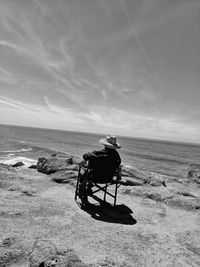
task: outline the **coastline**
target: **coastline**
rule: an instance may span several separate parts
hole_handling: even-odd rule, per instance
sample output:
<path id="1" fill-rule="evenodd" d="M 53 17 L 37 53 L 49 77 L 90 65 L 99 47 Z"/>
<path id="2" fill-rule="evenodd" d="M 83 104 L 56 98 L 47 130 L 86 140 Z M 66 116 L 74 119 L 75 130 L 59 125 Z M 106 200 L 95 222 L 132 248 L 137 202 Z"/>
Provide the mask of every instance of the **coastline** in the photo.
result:
<path id="1" fill-rule="evenodd" d="M 39 159 L 37 163 L 37 169 L 29 169 L 27 165 L 15 168 L 0 163 L 0 198 L 2 204 L 0 210 L 0 245 L 1 249 L 0 262 L 0 267 L 25 267 L 32 260 L 31 266 L 35 267 L 53 256 L 61 263 L 54 266 L 63 266 L 73 258 L 73 266 L 116 266 L 120 267 L 145 266 L 174 266 L 178 265 L 185 266 L 200 266 L 200 240 L 199 219 L 200 199 L 198 177 L 177 178 L 141 171 L 131 167 L 123 167 L 122 175 L 125 182 L 119 189 L 116 211 L 109 206 L 102 208 L 93 199 L 89 200 L 96 210 L 82 211 L 74 200 L 74 195 L 77 173 L 77 164 L 81 157 L 60 153 Z M 32 247 L 37 240 L 40 252 Z M 70 157 L 70 164 L 62 164 Z M 128 214 L 124 211 L 130 210 Z"/>
<path id="2" fill-rule="evenodd" d="M 102 135 L 66 131 L 46 130 L 34 128 L 11 126 L 6 126 L 0 125 L 1 130 L 0 133 L 0 161 L 7 157 L 7 159 L 11 159 L 15 157 L 25 157 L 37 160 L 41 156 L 47 156 L 58 151 L 67 152 L 74 155 L 82 155 L 90 150 L 101 149 L 101 145 L 98 143 L 98 139 L 102 138 Z M 171 143 L 167 143 L 163 141 L 159 141 L 134 138 L 119 137 L 119 142 L 121 145 L 120 154 L 123 164 L 129 165 L 144 171 L 149 171 L 154 173 L 158 173 L 171 176 L 178 176 L 183 168 L 187 168 L 191 163 L 198 164 L 198 159 L 200 156 L 200 151 L 199 146 L 192 146 L 175 142 Z"/>

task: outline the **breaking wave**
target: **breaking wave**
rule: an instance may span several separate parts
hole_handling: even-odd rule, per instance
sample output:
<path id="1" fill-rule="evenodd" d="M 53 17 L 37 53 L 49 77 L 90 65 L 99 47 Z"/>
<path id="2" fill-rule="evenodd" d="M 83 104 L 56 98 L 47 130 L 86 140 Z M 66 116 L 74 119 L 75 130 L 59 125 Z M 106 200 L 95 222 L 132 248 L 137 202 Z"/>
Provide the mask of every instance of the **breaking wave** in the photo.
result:
<path id="1" fill-rule="evenodd" d="M 29 166 L 37 164 L 37 160 L 31 159 L 32 158 L 22 157 L 15 157 L 13 158 L 1 160 L 1 164 L 2 163 L 9 165 L 12 165 L 17 163 L 18 162 L 23 162 L 24 164 L 23 168 L 24 167 L 29 167 Z"/>
<path id="2" fill-rule="evenodd" d="M 14 153 L 27 152 L 32 150 L 32 148 L 21 148 L 23 149 L 13 150 L 4 150 L 0 152 L 2 153 Z"/>

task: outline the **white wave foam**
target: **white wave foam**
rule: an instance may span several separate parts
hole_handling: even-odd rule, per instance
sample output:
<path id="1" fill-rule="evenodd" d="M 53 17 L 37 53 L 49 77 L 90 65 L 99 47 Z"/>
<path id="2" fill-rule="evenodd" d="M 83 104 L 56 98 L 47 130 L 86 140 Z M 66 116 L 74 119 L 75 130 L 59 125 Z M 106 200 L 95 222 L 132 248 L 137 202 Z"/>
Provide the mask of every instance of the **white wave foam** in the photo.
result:
<path id="1" fill-rule="evenodd" d="M 14 158 L 7 159 L 3 160 L 0 160 L 0 163 L 3 163 L 8 165 L 12 165 L 18 162 L 23 162 L 24 164 L 23 168 L 24 167 L 28 167 L 32 165 L 36 165 L 37 164 L 37 160 L 31 159 L 32 158 L 20 157 L 16 157 Z"/>
<path id="2" fill-rule="evenodd" d="M 32 150 L 32 148 L 25 148 L 27 149 L 21 148 L 23 149 L 15 150 L 8 150 L 2 151 L 0 152 L 7 153 L 16 153 L 23 152 L 27 152 Z"/>
<path id="3" fill-rule="evenodd" d="M 28 148 L 26 149 L 21 149 L 21 151 L 25 152 L 33 150 L 31 149 L 33 148 Z"/>
<path id="4" fill-rule="evenodd" d="M 5 150 L 0 152 L 4 153 L 12 153 L 21 152 L 21 150 Z"/>

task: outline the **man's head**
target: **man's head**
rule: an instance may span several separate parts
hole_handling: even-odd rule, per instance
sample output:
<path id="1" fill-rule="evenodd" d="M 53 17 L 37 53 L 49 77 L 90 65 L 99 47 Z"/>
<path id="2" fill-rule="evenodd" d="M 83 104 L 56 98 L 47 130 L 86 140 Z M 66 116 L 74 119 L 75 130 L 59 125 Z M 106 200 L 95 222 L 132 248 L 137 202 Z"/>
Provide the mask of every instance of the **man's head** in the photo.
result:
<path id="1" fill-rule="evenodd" d="M 122 147 L 121 146 L 118 142 L 117 144 L 117 138 L 114 136 L 109 135 L 107 136 L 106 137 L 106 138 L 98 140 L 100 141 L 98 142 L 106 147 L 114 149 L 118 149 Z"/>

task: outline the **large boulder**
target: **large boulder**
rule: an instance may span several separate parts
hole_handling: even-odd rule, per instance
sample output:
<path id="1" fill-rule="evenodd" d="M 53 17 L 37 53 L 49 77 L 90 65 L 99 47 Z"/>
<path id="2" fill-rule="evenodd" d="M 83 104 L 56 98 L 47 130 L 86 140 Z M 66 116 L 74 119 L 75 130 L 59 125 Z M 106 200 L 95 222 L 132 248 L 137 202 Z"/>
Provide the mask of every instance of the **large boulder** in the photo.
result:
<path id="1" fill-rule="evenodd" d="M 46 158 L 42 157 L 38 159 L 37 165 L 37 169 L 39 173 L 40 172 L 47 174 L 51 174 L 59 171 L 63 171 L 71 169 L 78 168 L 77 166 L 74 166 L 78 164 L 76 158 L 72 156 L 67 156 L 69 157 L 52 157 Z M 73 167 L 72 166 L 73 164 Z"/>
<path id="2" fill-rule="evenodd" d="M 14 163 L 16 164 L 11 165 L 11 167 L 15 167 L 13 168 L 24 166 L 24 163 L 20 161 L 21 162 Z"/>

